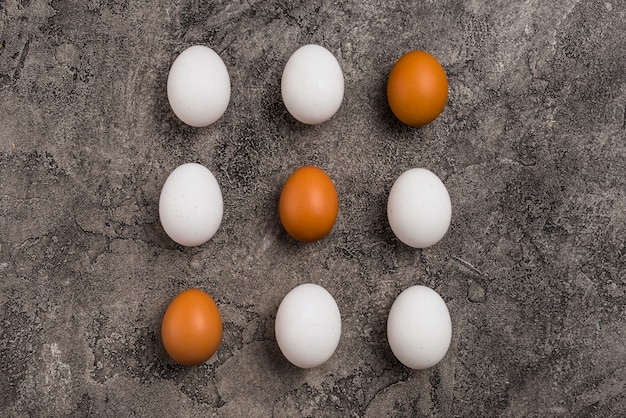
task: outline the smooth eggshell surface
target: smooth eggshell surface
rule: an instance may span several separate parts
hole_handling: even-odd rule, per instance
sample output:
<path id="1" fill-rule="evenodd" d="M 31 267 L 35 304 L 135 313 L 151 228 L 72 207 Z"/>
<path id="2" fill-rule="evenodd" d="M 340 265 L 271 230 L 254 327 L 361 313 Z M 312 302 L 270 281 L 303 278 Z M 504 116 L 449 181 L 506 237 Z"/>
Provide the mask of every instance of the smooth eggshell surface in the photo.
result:
<path id="1" fill-rule="evenodd" d="M 179 119 L 190 126 L 199 127 L 207 126 L 217 121 L 225 112 L 229 104 L 231 88 L 229 75 L 226 66 L 218 54 L 208 47 L 200 45 L 195 45 L 188 48 L 177 57 L 171 67 L 167 82 L 167 93 L 169 102 L 173 111 Z"/>
<path id="2" fill-rule="evenodd" d="M 414 369 L 425 369 L 433 366 L 442 360 L 447 352 L 451 342 L 452 330 L 451 318 L 446 304 L 439 294 L 426 286 L 417 285 L 408 288 L 401 293 L 394 302 L 390 311 L 387 324 L 387 332 L 389 345 L 396 358 L 407 367 Z"/>
<path id="3" fill-rule="evenodd" d="M 211 296 L 198 289 L 189 289 L 182 292 L 171 301 L 163 317 L 161 328 L 161 336 L 164 347 L 171 358 L 182 365 L 189 366 L 200 364 L 211 358 L 217 350 L 222 339 L 223 326 L 219 309 Z"/>
<path id="4" fill-rule="evenodd" d="M 331 118 L 337 111 L 342 103 L 344 92 L 344 79 L 342 71 L 334 55 L 322 46 L 312 44 L 301 47 L 293 53 L 286 64 L 282 74 L 281 91 L 284 104 L 291 115 L 302 123 L 309 124 L 319 124 Z"/>
<path id="5" fill-rule="evenodd" d="M 341 319 L 339 309 L 333 297 L 329 292 L 319 285 L 308 283 L 295 287 L 284 297 L 277 312 L 275 324 L 275 333 L 277 342 L 282 353 L 291 363 L 301 368 L 311 368 L 319 366 L 328 360 L 334 353 L 339 343 L 341 332 Z"/>
<path id="6" fill-rule="evenodd" d="M 279 215 L 283 226 L 290 236 L 299 241 L 310 242 L 321 239 L 330 232 L 337 218 L 339 205 L 336 189 L 332 180 L 321 168 L 313 166 L 304 166 L 294 171 L 284 184 L 279 200 Z"/>
<path id="7" fill-rule="evenodd" d="M 387 90 L 387 98 L 392 111 L 399 120 L 409 125 L 420 126 L 430 123 L 442 112 L 446 104 L 448 95 L 448 83 L 445 71 L 436 58 L 425 51 L 414 50 L 407 53 L 400 58 L 393 67 L 388 79 Z"/>
<path id="8" fill-rule="evenodd" d="M 441 180 L 432 172 L 423 168 L 413 168 L 402 173 L 394 183 L 389 194 L 387 208 L 388 220 L 391 228 L 398 239 L 404 243 L 414 248 L 424 248 L 432 246 L 441 240 L 448 230 L 451 220 L 451 201 L 447 189 Z"/>
<path id="9" fill-rule="evenodd" d="M 221 190 L 216 179 L 210 170 L 198 163 L 187 163 L 176 168 L 167 178 L 162 189 L 159 202 L 159 215 L 162 226 L 169 237 L 176 242 L 184 246 L 198 246 L 211 239 L 218 229 L 221 223 L 223 215 L 223 200 Z"/>

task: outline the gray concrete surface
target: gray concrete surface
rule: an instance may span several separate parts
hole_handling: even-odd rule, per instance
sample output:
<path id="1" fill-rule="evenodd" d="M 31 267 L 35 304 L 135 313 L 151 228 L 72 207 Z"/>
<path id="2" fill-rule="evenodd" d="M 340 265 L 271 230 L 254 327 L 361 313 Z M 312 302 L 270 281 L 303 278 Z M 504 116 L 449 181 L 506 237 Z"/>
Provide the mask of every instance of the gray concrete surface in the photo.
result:
<path id="1" fill-rule="evenodd" d="M 517 417 L 623 416 L 626 411 L 626 3 L 622 1 L 383 1 L 267 1 L 1 0 L 0 11 L 0 416 L 284 417 L 303 416 L 494 416 Z M 324 366 L 306 371 L 290 365 L 281 355 L 272 333 L 275 314 L 283 295 L 304 281 L 321 284 L 335 296 L 343 316 L 343 333 L 336 353 Z M 385 339 L 386 316 L 395 296 L 414 283 L 436 288 L 448 304 L 454 326 L 451 349 L 440 365 L 425 371 L 409 371 L 394 359 Z M 158 196 L 167 174 L 178 165 L 192 160 L 208 166 L 220 181 L 225 202 L 225 218 L 214 239 L 201 247 L 181 248 L 168 239 L 158 222 Z M 185 127 L 168 107 L 165 87 L 169 66 L 181 50 L 197 42 L 218 50 L 231 73 L 232 102 L 220 122 L 203 129 Z M 454 203 L 451 229 L 439 245 L 420 251 L 397 242 L 386 221 L 386 197 L 395 177 L 411 167 L 426 167 L 442 177 Z M 305 43 L 320 43 L 336 55 L 346 78 L 345 100 L 335 117 L 321 126 L 303 126 L 288 115 L 280 99 L 280 75 L 289 54 Z M 198 286 L 216 298 L 224 319 L 224 337 L 216 357 L 199 367 L 181 368 L 168 358 L 159 339 L 160 320 L 168 303 L 180 290 Z M 385 82 L 394 60 L 410 49 L 425 49 L 439 58 L 451 82 L 448 105 L 439 119 L 424 128 L 409 128 L 396 121 L 386 105 Z M 340 213 L 332 233 L 319 243 L 298 244 L 285 234 L 277 216 L 277 201 L 282 184 L 293 169 L 315 163 L 327 171 L 339 189 Z"/>

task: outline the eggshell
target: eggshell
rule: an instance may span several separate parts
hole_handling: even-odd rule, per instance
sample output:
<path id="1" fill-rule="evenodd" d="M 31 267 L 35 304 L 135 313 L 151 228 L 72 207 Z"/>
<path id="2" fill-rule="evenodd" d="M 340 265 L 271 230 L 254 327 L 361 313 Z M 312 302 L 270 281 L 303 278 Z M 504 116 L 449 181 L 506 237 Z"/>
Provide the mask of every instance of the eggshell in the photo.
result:
<path id="1" fill-rule="evenodd" d="M 162 319 L 161 336 L 164 347 L 171 358 L 180 364 L 187 366 L 198 365 L 210 359 L 218 349 L 222 337 L 223 327 L 221 316 L 217 305 L 211 296 L 199 289 L 189 289 L 182 292 L 171 301 Z"/>
<path id="2" fill-rule="evenodd" d="M 176 242 L 185 246 L 198 246 L 212 238 L 217 231 L 221 223 L 223 215 L 223 200 L 221 190 L 216 179 L 210 170 L 198 163 L 187 163 L 178 167 L 169 175 L 164 184 L 160 195 L 159 206 L 159 215 L 162 226 L 169 237 Z"/>
<path id="3" fill-rule="evenodd" d="M 443 110 L 448 99 L 448 83 L 445 71 L 436 58 L 425 51 L 414 50 L 407 53 L 400 58 L 393 67 L 388 79 L 387 90 L 387 96 L 390 107 L 395 116 L 403 123 L 414 126 L 421 126 L 429 123 L 436 119 Z"/>
<path id="4" fill-rule="evenodd" d="M 310 44 L 301 47 L 293 53 L 284 67 L 281 84 L 281 92 L 284 104 L 291 115 L 302 123 L 309 124 L 319 124 L 331 118 L 339 109 L 343 99 L 344 91 L 344 77 L 338 62 L 331 52 L 319 45 Z"/>
<path id="5" fill-rule="evenodd" d="M 332 295 L 324 288 L 316 284 L 306 283 L 298 286 L 290 291 L 283 299 L 278 309 L 275 324 L 275 332 L 277 343 L 284 356 L 293 364 L 301 368 L 311 368 L 319 366 L 328 360 L 334 353 L 339 343 L 341 332 L 341 319 L 339 309 Z"/>
<path id="6" fill-rule="evenodd" d="M 433 366 L 440 362 L 447 352 L 451 342 L 452 326 L 450 315 L 447 306 L 439 294 L 429 287 L 418 285 L 407 288 L 399 295 L 391 307 L 387 323 L 388 342 L 393 353 L 400 362 L 411 369 L 425 369 Z"/>
<path id="7" fill-rule="evenodd" d="M 402 173 L 393 184 L 388 199 L 387 208 L 388 220 L 391 228 L 398 239 L 407 245 L 416 248 L 424 248 L 432 246 L 438 242 L 445 236 L 451 221 L 451 200 L 445 185 L 435 174 L 425 168 L 413 168 Z"/>
<path id="8" fill-rule="evenodd" d="M 335 186 L 331 178 L 320 167 L 310 166 L 304 166 L 294 171 L 284 184 L 279 200 L 279 214 L 281 222 L 288 234 L 298 241 L 309 242 L 319 240 L 328 234 L 334 226 L 338 213 L 339 203 Z"/>
<path id="9" fill-rule="evenodd" d="M 173 111 L 180 120 L 189 125 L 196 127 L 204 127 L 216 122 L 225 112 L 229 104 L 231 88 L 230 79 L 226 66 L 218 54 L 208 47 L 201 45 L 194 45 L 183 51 L 174 61 L 169 72 L 167 83 L 167 93 L 169 102 Z"/>

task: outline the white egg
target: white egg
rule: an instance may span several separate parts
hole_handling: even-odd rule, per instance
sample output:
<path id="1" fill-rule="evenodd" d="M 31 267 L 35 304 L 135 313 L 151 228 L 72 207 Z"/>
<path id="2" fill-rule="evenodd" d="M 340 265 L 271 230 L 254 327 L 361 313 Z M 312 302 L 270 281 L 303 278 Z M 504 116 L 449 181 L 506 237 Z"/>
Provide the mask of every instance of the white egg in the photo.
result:
<path id="1" fill-rule="evenodd" d="M 187 246 L 198 246 L 212 238 L 217 231 L 221 223 L 223 215 L 223 200 L 221 190 L 216 179 L 210 170 L 198 163 L 186 163 L 173 170 L 164 183 L 160 196 L 159 207 L 159 215 L 162 226 L 169 237 L 180 245 Z"/>
<path id="2" fill-rule="evenodd" d="M 452 333 L 452 326 L 449 311 L 444 301 L 437 292 L 426 286 L 416 285 L 406 289 L 397 297 L 392 306 L 388 317 L 387 328 L 388 342 L 393 353 L 400 362 L 411 369 L 425 369 L 433 366 L 440 362 L 447 352 L 450 345 Z"/>
<path id="3" fill-rule="evenodd" d="M 229 104 L 231 87 L 229 75 L 226 66 L 218 54 L 210 48 L 200 45 L 195 45 L 188 48 L 177 57 L 171 67 L 167 82 L 167 93 L 169 102 L 173 111 L 180 120 L 189 125 L 196 127 L 204 127 L 216 122 L 225 112 Z"/>
<path id="4" fill-rule="evenodd" d="M 281 91 L 284 104 L 291 115 L 302 123 L 309 124 L 319 124 L 331 118 L 337 111 L 342 103 L 344 92 L 344 77 L 338 62 L 331 52 L 319 45 L 310 44 L 301 47 L 292 54 L 285 66 L 282 76 Z"/>
<path id="5" fill-rule="evenodd" d="M 278 309 L 275 324 L 275 333 L 277 342 L 282 353 L 291 363 L 301 368 L 311 368 L 319 366 L 328 360 L 334 353 L 339 343 L 341 332 L 341 319 L 339 309 L 332 295 L 324 288 L 315 284 L 307 283 L 294 288 L 284 297 Z"/>
<path id="6" fill-rule="evenodd" d="M 442 239 L 448 230 L 451 220 L 451 200 L 445 185 L 435 174 L 425 168 L 413 168 L 402 173 L 393 184 L 388 198 L 387 209 L 388 220 L 391 228 L 398 239 L 404 243 L 414 248 L 424 248 L 434 245 Z"/>

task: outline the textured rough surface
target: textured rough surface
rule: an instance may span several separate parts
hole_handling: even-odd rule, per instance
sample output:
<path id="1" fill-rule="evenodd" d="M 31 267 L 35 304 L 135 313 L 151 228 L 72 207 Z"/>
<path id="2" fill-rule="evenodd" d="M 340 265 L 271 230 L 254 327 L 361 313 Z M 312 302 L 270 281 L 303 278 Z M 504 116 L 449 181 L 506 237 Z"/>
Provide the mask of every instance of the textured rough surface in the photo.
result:
<path id="1" fill-rule="evenodd" d="M 622 416 L 626 408 L 626 5 L 625 1 L 535 1 L 268 1 L 0 0 L 0 416 L 339 416 Z M 321 284 L 338 300 L 344 327 L 337 353 L 321 367 L 306 371 L 292 366 L 281 356 L 273 334 L 274 315 L 284 294 L 305 281 Z M 394 359 L 385 337 L 386 316 L 395 296 L 413 283 L 431 286 L 446 300 L 453 320 L 453 341 L 446 358 L 432 369 L 411 372 Z M 167 238 L 158 221 L 158 196 L 166 177 L 178 164 L 199 161 L 215 172 L 225 199 L 224 221 L 213 239 L 201 247 L 181 248 Z M 200 130 L 182 125 L 169 109 L 165 87 L 169 67 L 178 53 L 196 42 L 216 49 L 229 69 L 233 87 L 231 105 L 217 124 Z M 446 237 L 434 247 L 416 251 L 397 242 L 386 221 L 386 198 L 395 177 L 411 167 L 426 167 L 440 176 L 449 190 L 453 205 L 452 225 Z M 347 93 L 337 115 L 320 126 L 304 126 L 288 115 L 280 98 L 280 73 L 291 52 L 305 43 L 319 43 L 335 54 L 344 72 Z M 198 286 L 215 297 L 224 318 L 224 339 L 215 357 L 199 367 L 183 368 L 168 358 L 159 339 L 160 320 L 168 303 L 180 290 Z M 396 122 L 386 103 L 384 82 L 395 60 L 410 49 L 425 49 L 437 57 L 449 74 L 449 105 L 435 122 L 417 130 Z M 340 200 L 340 214 L 331 235 L 315 244 L 296 244 L 282 229 L 276 211 L 281 184 L 296 167 L 316 163 L 335 180 Z"/>

